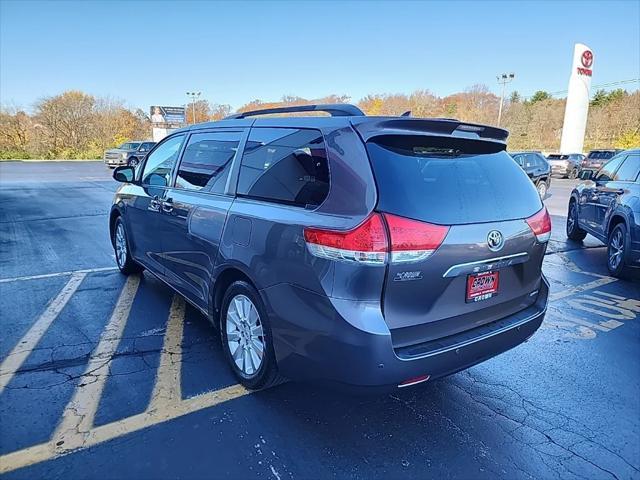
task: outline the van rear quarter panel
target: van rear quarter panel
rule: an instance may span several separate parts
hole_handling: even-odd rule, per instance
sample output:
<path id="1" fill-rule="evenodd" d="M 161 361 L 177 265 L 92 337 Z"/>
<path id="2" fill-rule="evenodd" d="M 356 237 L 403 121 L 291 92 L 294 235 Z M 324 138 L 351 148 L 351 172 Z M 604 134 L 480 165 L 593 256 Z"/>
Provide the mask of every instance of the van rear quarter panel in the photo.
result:
<path id="1" fill-rule="evenodd" d="M 369 291 L 378 282 L 376 297 L 380 298 L 384 268 L 379 268 L 374 274 L 376 281 L 372 282 L 362 277 L 362 268 L 347 267 L 347 272 L 360 277 L 354 280 L 341 280 L 338 284 L 339 292 L 334 292 L 334 277 L 337 269 L 343 271 L 346 265 L 313 257 L 308 251 L 304 239 L 304 226 L 347 231 L 362 222 L 375 207 L 376 199 L 375 184 L 364 145 L 354 130 L 349 125 L 339 128 L 327 128 L 323 130 L 330 172 L 330 188 L 326 200 L 315 210 L 241 197 L 236 198 L 229 212 L 217 263 L 217 271 L 231 265 L 239 268 L 249 276 L 260 291 L 277 283 L 287 283 L 325 295 L 337 294 L 342 298 L 356 298 L 347 291 L 350 287 L 358 292 Z M 244 225 L 249 224 L 243 230 L 249 231 L 249 238 L 239 239 L 235 227 L 239 221 Z M 365 268 L 365 277 L 374 270 Z M 359 288 L 363 282 L 368 285 L 366 289 Z"/>

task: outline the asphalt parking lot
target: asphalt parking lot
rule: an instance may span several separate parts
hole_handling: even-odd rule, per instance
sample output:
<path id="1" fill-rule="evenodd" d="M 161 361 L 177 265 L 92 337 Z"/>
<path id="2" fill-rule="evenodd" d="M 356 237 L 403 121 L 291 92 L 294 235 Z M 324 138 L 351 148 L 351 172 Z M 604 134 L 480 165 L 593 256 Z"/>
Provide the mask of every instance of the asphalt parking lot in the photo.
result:
<path id="1" fill-rule="evenodd" d="M 293 382 L 252 394 L 237 385 L 222 356 L 218 338 L 203 317 L 148 274 L 128 279 L 118 274 L 107 234 L 107 221 L 112 195 L 117 186 L 101 162 L 0 162 L 0 473 L 5 478 L 274 478 L 485 478 L 640 479 L 640 282 L 607 277 L 604 246 L 591 237 L 579 245 L 564 240 L 564 217 L 572 180 L 554 180 L 547 203 L 555 227 L 543 268 L 552 288 L 548 315 L 540 331 L 520 347 L 456 375 L 389 395 L 356 397 Z"/>

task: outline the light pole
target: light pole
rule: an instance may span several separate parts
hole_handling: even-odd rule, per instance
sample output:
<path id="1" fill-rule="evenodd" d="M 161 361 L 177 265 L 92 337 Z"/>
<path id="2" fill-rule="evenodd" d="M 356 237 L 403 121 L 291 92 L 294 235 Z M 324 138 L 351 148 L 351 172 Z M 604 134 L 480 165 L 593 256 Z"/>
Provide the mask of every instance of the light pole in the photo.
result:
<path id="1" fill-rule="evenodd" d="M 496 76 L 498 83 L 502 85 L 502 89 L 501 94 L 499 108 L 497 123 L 497 126 L 500 126 L 503 107 L 505 91 L 505 87 L 507 83 L 509 83 L 514 80 L 515 74 L 513 73 L 504 73 Z"/>
<path id="2" fill-rule="evenodd" d="M 193 124 L 195 124 L 196 123 L 195 118 L 195 104 L 196 100 L 201 94 L 201 92 L 197 91 L 199 92 L 186 92 L 187 96 L 191 97 L 192 101 L 192 112 Z"/>

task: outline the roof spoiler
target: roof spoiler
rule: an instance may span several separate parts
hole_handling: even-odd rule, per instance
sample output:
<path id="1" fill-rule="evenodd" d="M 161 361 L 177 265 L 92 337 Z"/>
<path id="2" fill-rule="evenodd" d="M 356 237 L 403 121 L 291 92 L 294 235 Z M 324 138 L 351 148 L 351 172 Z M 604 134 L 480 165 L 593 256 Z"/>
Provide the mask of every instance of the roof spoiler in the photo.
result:
<path id="1" fill-rule="evenodd" d="M 386 135 L 420 135 L 429 134 L 439 136 L 450 136 L 462 138 L 479 139 L 502 143 L 506 143 L 509 132 L 501 128 L 462 122 L 454 119 L 405 117 L 387 118 L 364 117 L 351 119 L 351 123 L 361 135 L 365 141 L 377 136 Z"/>
<path id="2" fill-rule="evenodd" d="M 227 117 L 224 119 L 242 119 L 251 116 L 282 113 L 315 112 L 324 112 L 328 113 L 332 116 L 365 116 L 364 112 L 354 105 L 348 104 L 311 104 L 307 105 L 280 107 L 256 110 L 238 113 Z"/>

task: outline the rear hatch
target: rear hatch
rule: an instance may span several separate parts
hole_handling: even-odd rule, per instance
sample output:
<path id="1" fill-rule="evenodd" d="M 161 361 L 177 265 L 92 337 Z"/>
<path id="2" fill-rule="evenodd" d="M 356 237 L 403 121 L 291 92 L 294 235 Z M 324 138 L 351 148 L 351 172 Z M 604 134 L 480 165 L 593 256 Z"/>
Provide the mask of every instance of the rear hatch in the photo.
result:
<path id="1" fill-rule="evenodd" d="M 386 222 L 391 244 L 391 253 L 383 296 L 383 312 L 397 348 L 445 337 L 498 320 L 526 308 L 535 302 L 541 279 L 541 265 L 551 225 L 539 229 L 548 219 L 535 188 L 526 175 L 504 150 L 504 144 L 500 142 L 442 136 L 414 135 L 393 134 L 369 137 L 366 142 L 378 189 L 378 210 Z"/>

